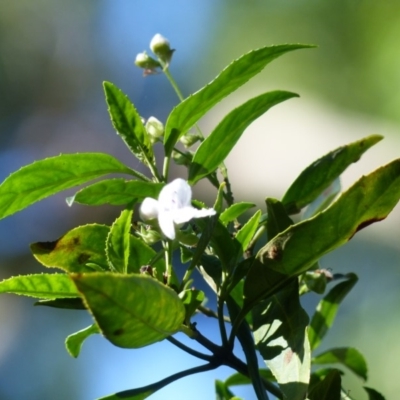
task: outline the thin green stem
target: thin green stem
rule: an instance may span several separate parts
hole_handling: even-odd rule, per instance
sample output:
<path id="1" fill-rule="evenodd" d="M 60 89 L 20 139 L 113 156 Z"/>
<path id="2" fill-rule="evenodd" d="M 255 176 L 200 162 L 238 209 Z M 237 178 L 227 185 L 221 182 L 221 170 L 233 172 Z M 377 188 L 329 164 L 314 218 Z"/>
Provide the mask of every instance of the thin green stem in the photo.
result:
<path id="1" fill-rule="evenodd" d="M 222 298 L 218 297 L 217 311 L 218 321 L 221 337 L 222 343 L 224 347 L 229 347 L 228 342 L 228 338 L 226 330 L 225 322 L 224 317 L 224 302 Z"/>
<path id="2" fill-rule="evenodd" d="M 201 305 L 197 308 L 199 312 L 200 312 L 206 316 L 213 318 L 218 319 L 218 314 L 214 311 L 211 309 Z M 231 323 L 231 319 L 225 315 L 224 316 L 223 318 L 225 322 L 230 323 Z"/>
<path id="3" fill-rule="evenodd" d="M 202 359 L 206 361 L 212 361 L 213 357 L 212 355 L 208 355 L 197 351 L 187 346 L 171 336 L 166 338 L 168 339 L 167 340 L 174 345 L 184 351 L 200 359 Z"/>
<path id="4" fill-rule="evenodd" d="M 170 162 L 171 157 L 166 156 L 165 158 L 164 156 L 163 171 L 163 180 L 164 182 L 168 182 L 168 178 Z"/>
<path id="5" fill-rule="evenodd" d="M 171 243 L 169 240 L 165 240 L 164 242 L 163 240 L 163 245 L 165 254 L 166 270 L 166 275 L 167 285 L 171 285 L 172 271 L 172 248 Z"/>
<path id="6" fill-rule="evenodd" d="M 176 82 L 170 73 L 169 68 L 164 66 L 163 71 L 165 75 L 169 81 L 174 90 L 178 97 L 181 102 L 185 99 L 184 98 L 183 95 L 178 86 Z"/>

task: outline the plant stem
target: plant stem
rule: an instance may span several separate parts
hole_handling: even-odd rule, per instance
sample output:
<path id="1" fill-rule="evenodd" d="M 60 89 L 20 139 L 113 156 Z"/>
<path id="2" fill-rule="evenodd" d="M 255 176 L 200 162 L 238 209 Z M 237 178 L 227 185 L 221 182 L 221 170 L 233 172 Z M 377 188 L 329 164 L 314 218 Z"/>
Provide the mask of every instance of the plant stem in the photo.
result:
<path id="1" fill-rule="evenodd" d="M 165 253 L 166 271 L 166 275 L 167 285 L 169 286 L 171 282 L 172 272 L 172 248 L 171 243 L 168 239 L 164 241 L 163 240 L 163 245 Z"/>
<path id="2" fill-rule="evenodd" d="M 161 389 L 171 383 L 175 381 L 184 377 L 198 373 L 204 372 L 215 369 L 219 366 L 212 363 L 207 364 L 203 365 L 182 371 L 172 375 L 159 381 L 149 385 L 140 388 L 123 391 L 115 394 L 116 398 L 132 398 L 130 397 L 146 393 L 151 394 Z"/>
<path id="3" fill-rule="evenodd" d="M 212 355 L 208 355 L 197 351 L 187 346 L 171 336 L 166 338 L 168 339 L 167 340 L 182 350 L 198 358 L 202 359 L 206 361 L 212 361 L 213 357 Z"/>
<path id="4" fill-rule="evenodd" d="M 164 66 L 163 71 L 165 75 L 169 81 L 174 90 L 178 97 L 181 102 L 185 99 L 184 98 L 183 95 L 178 86 L 176 82 L 170 73 L 168 66 Z"/>

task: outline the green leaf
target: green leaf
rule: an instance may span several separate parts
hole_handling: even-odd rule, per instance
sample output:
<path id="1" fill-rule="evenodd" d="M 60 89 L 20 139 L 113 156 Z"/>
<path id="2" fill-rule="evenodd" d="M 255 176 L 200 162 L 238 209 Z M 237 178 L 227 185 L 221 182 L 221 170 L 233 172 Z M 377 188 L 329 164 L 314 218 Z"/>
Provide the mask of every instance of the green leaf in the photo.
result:
<path id="1" fill-rule="evenodd" d="M 126 348 L 140 348 L 162 340 L 178 331 L 185 319 L 185 308 L 177 294 L 171 289 L 152 278 L 142 275 L 124 275 L 108 273 L 92 273 L 90 274 L 72 274 L 71 276 L 84 299 L 102 333 L 110 342 L 119 347 Z"/>
<path id="2" fill-rule="evenodd" d="M 78 297 L 79 294 L 69 276 L 65 274 L 36 274 L 32 275 L 15 276 L 0 282 L 0 293 L 11 293 L 26 296 L 45 299 L 65 298 L 72 297 Z"/>
<path id="3" fill-rule="evenodd" d="M 324 380 L 314 386 L 308 396 L 309 400 L 341 400 L 341 378 L 340 371 L 336 370 L 331 370 L 325 378 Z"/>
<path id="4" fill-rule="evenodd" d="M 250 311 L 257 303 L 275 294 L 292 280 L 294 278 L 276 271 L 276 261 L 266 258 L 262 264 L 258 258 L 254 258 L 245 280 L 244 287 L 244 304 L 242 314 L 244 315 Z"/>
<path id="5" fill-rule="evenodd" d="M 137 158 L 149 166 L 154 164 L 154 157 L 152 145 L 148 134 L 143 124 L 140 116 L 134 106 L 126 95 L 118 88 L 113 84 L 109 82 L 104 82 L 103 84 L 109 112 L 113 126 L 124 141 L 128 147 Z"/>
<path id="6" fill-rule="evenodd" d="M 268 218 L 267 221 L 267 232 L 268 238 L 273 238 L 293 224 L 293 222 L 288 215 L 283 205 L 280 201 L 271 198 L 267 198 L 266 201 Z"/>
<path id="7" fill-rule="evenodd" d="M 153 259 L 156 258 L 157 252 L 148 245 L 140 239 L 130 235 L 130 240 L 129 259 L 127 273 L 141 273 L 141 267 L 150 265 L 155 268 L 155 276 L 161 283 L 164 279 L 163 274 L 166 270 L 165 261 L 162 257 L 153 262 Z M 176 278 L 174 276 L 173 280 Z"/>
<path id="8" fill-rule="evenodd" d="M 201 144 L 196 151 L 189 169 L 189 183 L 194 184 L 199 180 L 215 171 L 228 155 L 239 139 L 247 127 L 255 120 L 262 115 L 273 106 L 293 97 L 299 97 L 296 94 L 282 91 L 273 91 L 256 97 L 248 101 L 232 111 L 224 118 L 214 130 Z"/>
<path id="9" fill-rule="evenodd" d="M 255 204 L 254 203 L 244 202 L 239 202 L 241 203 L 236 203 L 232 205 L 223 212 L 220 216 L 220 220 L 225 227 L 228 223 L 233 221 L 248 210 L 249 209 L 255 206 Z"/>
<path id="10" fill-rule="evenodd" d="M 79 297 L 75 297 L 77 298 L 60 298 L 52 299 L 40 300 L 34 303 L 35 306 L 44 306 L 62 309 L 85 310 L 86 310 L 86 308 L 83 303 L 82 299 Z"/>
<path id="11" fill-rule="evenodd" d="M 253 310 L 254 337 L 257 347 L 268 367 L 274 375 L 284 395 L 291 400 L 303 400 L 306 395 L 310 376 L 311 360 L 310 349 L 306 329 L 308 322 L 308 315 L 300 305 L 298 291 L 298 282 L 294 280 L 278 293 L 257 306 Z"/>
<path id="12" fill-rule="evenodd" d="M 297 275 L 309 269 L 325 254 L 344 244 L 353 237 L 356 232 L 373 223 L 382 220 L 388 215 L 398 202 L 400 197 L 400 158 L 363 177 L 344 193 L 328 208 L 311 219 L 293 225 L 269 241 L 259 252 L 257 256 L 263 264 L 267 259 L 275 261 L 269 266 L 289 275 Z"/>
<path id="13" fill-rule="evenodd" d="M 237 256 L 240 246 L 236 240 L 232 240 L 230 233 L 226 227 L 218 220 L 218 216 L 216 215 L 206 220 L 216 221 L 207 223 L 209 224 L 214 224 L 211 231 L 211 225 L 210 225 L 209 232 L 207 235 L 207 241 L 209 233 L 211 233 L 210 243 L 220 260 L 222 267 L 224 271 L 231 271 L 234 267 L 236 263 Z M 203 232 L 205 231 L 207 221 L 203 219 L 196 220 L 196 224 L 199 225 Z"/>
<path id="14" fill-rule="evenodd" d="M 93 184 L 80 190 L 73 196 L 67 198 L 68 205 L 72 205 L 75 202 L 88 205 L 101 205 L 105 204 L 118 205 L 125 205 L 131 202 L 135 199 L 141 199 L 148 197 L 157 198 L 164 184 L 150 182 L 146 182 L 131 180 L 126 180 L 122 178 L 116 178 L 114 179 L 104 180 Z"/>
<path id="15" fill-rule="evenodd" d="M 214 204 L 213 209 L 219 214 L 221 213 L 223 208 L 224 196 L 223 197 L 225 186 L 226 188 L 226 182 L 223 181 L 219 186 L 216 200 Z"/>
<path id="16" fill-rule="evenodd" d="M 187 131 L 218 102 L 241 86 L 254 76 L 263 70 L 266 65 L 284 53 L 298 49 L 314 47 L 309 45 L 293 44 L 265 47 L 252 51 L 235 60 L 228 66 L 210 83 L 186 99 L 173 109 L 166 122 L 164 143 L 166 156 L 170 155 L 176 143 L 183 134 Z"/>
<path id="17" fill-rule="evenodd" d="M 109 230 L 108 226 L 97 224 L 91 224 L 78 227 L 73 229 L 57 240 L 53 242 L 40 242 L 31 244 L 30 248 L 35 258 L 42 264 L 47 267 L 54 268 L 60 268 L 68 272 L 93 272 L 94 268 L 86 264 L 93 263 L 105 270 L 109 270 L 106 258 L 105 249 L 105 244 Z"/>
<path id="18" fill-rule="evenodd" d="M 367 365 L 365 360 L 363 356 L 357 349 L 353 348 L 335 348 L 325 351 L 312 359 L 313 364 L 328 364 L 339 363 L 347 367 L 358 376 L 367 381 Z"/>
<path id="19" fill-rule="evenodd" d="M 66 339 L 65 343 L 67 351 L 72 357 L 77 358 L 79 355 L 83 342 L 91 335 L 100 333 L 99 327 L 95 324 L 91 325 L 73 334 L 69 335 Z"/>
<path id="20" fill-rule="evenodd" d="M 11 174 L 0 186 L 0 219 L 12 214 L 25 208 L 42 199 L 61 191 L 81 184 L 107 174 L 116 173 L 132 174 L 132 170 L 110 155 L 99 153 L 79 153 L 77 154 L 66 154 L 37 161 Z"/>
<path id="21" fill-rule="evenodd" d="M 225 383 L 228 387 L 233 386 L 244 385 L 251 384 L 251 382 L 250 378 L 240 373 L 235 373 L 225 380 Z M 273 381 L 275 381 L 275 378 L 270 370 L 266 369 L 259 369 L 259 373 L 264 380 Z"/>
<path id="22" fill-rule="evenodd" d="M 314 200 L 308 205 L 305 211 L 302 216 L 302 219 L 306 219 L 310 218 L 318 213 L 322 211 L 329 206 L 341 191 L 341 184 L 339 176 Z"/>
<path id="23" fill-rule="evenodd" d="M 319 196 L 331 183 L 343 173 L 347 167 L 353 163 L 358 161 L 364 152 L 384 138 L 379 135 L 371 135 L 371 136 L 338 148 L 319 159 L 306 168 L 298 177 L 288 189 L 282 200 L 289 213 L 296 213 Z"/>
<path id="24" fill-rule="evenodd" d="M 202 303 L 205 299 L 205 295 L 203 291 L 194 289 L 183 290 L 179 295 L 186 310 L 186 314 L 185 321 L 188 326 L 190 322 L 190 319 L 197 309 Z"/>
<path id="25" fill-rule="evenodd" d="M 106 242 L 106 254 L 110 267 L 114 270 L 121 273 L 127 273 L 130 253 L 130 233 L 132 222 L 133 209 L 129 207 L 121 212 L 121 214 L 113 224 L 109 232 Z"/>
<path id="26" fill-rule="evenodd" d="M 311 349 L 314 350 L 319 346 L 326 333 L 333 324 L 335 318 L 340 304 L 356 283 L 358 279 L 356 275 L 352 273 L 350 273 L 345 276 L 346 280 L 334 286 L 324 298 L 320 301 L 312 318 L 308 333 Z"/>
<path id="27" fill-rule="evenodd" d="M 261 214 L 261 210 L 258 210 L 247 222 L 239 231 L 236 236 L 236 240 L 240 245 L 240 255 L 246 252 L 247 248 L 249 245 L 257 229 Z"/>
<path id="28" fill-rule="evenodd" d="M 367 398 L 370 400 L 385 400 L 384 396 L 374 389 L 367 387 L 364 386 L 365 391 L 367 392 L 369 397 Z"/>
<path id="29" fill-rule="evenodd" d="M 215 380 L 215 384 L 216 398 L 218 400 L 231 400 L 235 398 L 235 395 L 232 393 L 224 382 L 219 380 Z"/>

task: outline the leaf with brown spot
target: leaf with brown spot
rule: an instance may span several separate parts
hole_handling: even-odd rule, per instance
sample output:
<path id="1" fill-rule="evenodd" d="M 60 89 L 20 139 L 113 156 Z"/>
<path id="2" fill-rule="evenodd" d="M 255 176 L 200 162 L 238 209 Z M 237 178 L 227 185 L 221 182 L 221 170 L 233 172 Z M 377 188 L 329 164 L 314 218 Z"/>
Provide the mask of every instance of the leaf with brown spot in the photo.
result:
<path id="1" fill-rule="evenodd" d="M 95 264 L 104 270 L 108 270 L 108 266 L 105 253 L 105 246 L 106 240 L 109 230 L 108 226 L 97 224 L 91 224 L 75 228 L 54 242 L 39 242 L 31 245 L 31 250 L 36 259 L 46 267 L 63 269 L 68 272 L 94 272 L 93 268 L 87 265 L 87 263 Z"/>
<path id="2" fill-rule="evenodd" d="M 181 300 L 173 290 L 150 277 L 136 274 L 130 275 L 111 273 L 92 273 L 77 275 L 73 274 L 72 278 L 83 298 L 86 305 L 92 314 L 103 335 L 114 345 L 125 348 L 136 348 L 143 347 L 162 340 L 178 331 L 185 319 L 185 308 Z"/>

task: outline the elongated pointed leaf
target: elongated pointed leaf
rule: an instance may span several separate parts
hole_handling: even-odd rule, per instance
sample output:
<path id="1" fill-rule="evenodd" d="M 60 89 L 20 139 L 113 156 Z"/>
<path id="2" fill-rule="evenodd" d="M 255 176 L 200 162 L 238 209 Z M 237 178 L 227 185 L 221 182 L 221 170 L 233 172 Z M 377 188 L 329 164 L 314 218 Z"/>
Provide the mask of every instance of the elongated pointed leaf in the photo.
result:
<path id="1" fill-rule="evenodd" d="M 340 363 L 348 368 L 358 376 L 367 381 L 367 365 L 365 359 L 361 353 L 357 349 L 353 348 L 335 348 L 326 351 L 313 358 L 313 364 L 329 364 Z"/>
<path id="2" fill-rule="evenodd" d="M 368 399 L 371 400 L 385 400 L 384 396 L 374 389 L 367 387 L 364 386 L 365 391 L 368 393 Z"/>
<path id="3" fill-rule="evenodd" d="M 340 371 L 335 370 L 331 370 L 328 374 L 324 379 L 324 380 L 314 386 L 308 396 L 309 400 L 341 400 L 341 378 Z"/>
<path id="4" fill-rule="evenodd" d="M 235 60 L 220 73 L 214 80 L 191 96 L 187 98 L 172 111 L 166 123 L 164 144 L 166 155 L 170 155 L 176 142 L 179 140 L 180 136 L 187 131 L 218 102 L 241 86 L 254 76 L 263 70 L 265 66 L 276 58 L 285 53 L 298 49 L 314 47 L 309 45 L 293 44 L 264 47 L 250 52 Z"/>
<path id="5" fill-rule="evenodd" d="M 67 202 L 70 206 L 74 202 L 89 205 L 101 205 L 105 204 L 118 205 L 124 205 L 129 203 L 136 199 L 141 199 L 148 197 L 157 198 L 164 184 L 131 180 L 126 180 L 122 178 L 116 178 L 114 179 L 104 180 L 93 184 L 80 190 L 74 196 L 67 198 Z"/>
<path id="6" fill-rule="evenodd" d="M 189 168 L 189 181 L 192 185 L 202 178 L 214 172 L 225 159 L 242 135 L 246 128 L 255 120 L 262 115 L 273 106 L 293 97 L 298 97 L 298 95 L 293 93 L 281 91 L 275 91 L 260 95 L 248 101 L 231 112 L 227 115 L 207 138 L 201 143 L 194 156 Z"/>
<path id="7" fill-rule="evenodd" d="M 130 254 L 130 232 L 131 228 L 133 211 L 131 208 L 124 209 L 121 214 L 113 224 L 109 232 L 106 242 L 106 254 L 110 267 L 114 270 L 121 273 L 126 273 L 128 269 L 129 258 Z"/>
<path id="8" fill-rule="evenodd" d="M 79 354 L 84 341 L 91 335 L 100 333 L 99 327 L 95 324 L 93 324 L 79 331 L 72 334 L 67 337 L 65 342 L 66 348 L 68 352 L 72 357 L 77 358 Z"/>
<path id="9" fill-rule="evenodd" d="M 140 348 L 162 340 L 178 331 L 185 319 L 185 308 L 178 296 L 174 291 L 152 278 L 142 275 L 124 275 L 108 273 L 94 273 L 90 274 L 72 274 L 71 276 L 93 316 L 103 335 L 114 345 L 125 348 Z"/>
<path id="10" fill-rule="evenodd" d="M 363 153 L 384 138 L 379 135 L 371 135 L 371 136 L 338 148 L 319 159 L 306 168 L 293 183 L 287 191 L 282 200 L 289 213 L 296 213 L 319 196 L 332 182 L 342 174 L 349 165 L 359 160 Z"/>
<path id="11" fill-rule="evenodd" d="M 302 214 L 302 219 L 306 219 L 310 218 L 323 210 L 328 207 L 341 191 L 341 184 L 339 176 L 314 200 L 308 205 L 303 215 Z"/>
<path id="12" fill-rule="evenodd" d="M 328 208 L 311 219 L 293 225 L 269 241 L 259 252 L 257 256 L 264 264 L 267 259 L 275 261 L 269 265 L 280 272 L 290 275 L 297 275 L 307 270 L 325 254 L 342 245 L 352 238 L 356 232 L 373 223 L 384 219 L 392 210 L 400 199 L 400 160 L 396 160 L 363 177 L 344 193 Z"/>
<path id="13" fill-rule="evenodd" d="M 17 276 L 4 280 L 0 282 L 0 293 L 10 293 L 43 299 L 49 299 L 75 297 L 79 296 L 75 286 L 67 274 L 35 274 L 33 275 L 29 275 Z"/>
<path id="14" fill-rule="evenodd" d="M 141 161 L 147 164 L 154 163 L 154 157 L 152 145 L 148 134 L 143 124 L 140 116 L 134 106 L 126 95 L 118 88 L 113 84 L 109 82 L 104 82 L 103 84 L 111 120 L 115 129 L 135 156 Z"/>
<path id="15" fill-rule="evenodd" d="M 81 184 L 107 174 L 116 173 L 133 174 L 131 170 L 116 159 L 110 155 L 99 153 L 80 153 L 76 154 L 65 154 L 37 161 L 11 174 L 0 186 L 0 219 L 19 211 L 31 205 L 36 202 L 61 191 Z"/>
<path id="16" fill-rule="evenodd" d="M 254 203 L 244 202 L 239 202 L 241 203 L 236 203 L 232 205 L 221 213 L 220 217 L 220 221 L 225 225 L 226 225 L 230 222 L 234 221 L 236 219 L 241 215 L 251 208 L 255 206 L 255 204 Z"/>
<path id="17" fill-rule="evenodd" d="M 236 240 L 240 245 L 242 255 L 247 249 L 257 229 L 261 214 L 261 210 L 258 210 L 247 222 L 239 231 L 236 236 Z"/>
<path id="18" fill-rule="evenodd" d="M 91 224 L 78 227 L 73 229 L 57 240 L 52 242 L 41 242 L 35 243 L 30 246 L 33 254 L 38 261 L 46 267 L 55 268 L 60 268 L 68 272 L 92 272 L 96 270 L 90 264 L 97 266 L 101 269 L 105 270 L 109 270 L 105 252 L 105 244 L 110 227 L 98 224 Z"/>
<path id="19" fill-rule="evenodd" d="M 319 346 L 324 336 L 333 324 L 335 318 L 340 304 L 354 286 L 358 280 L 357 276 L 352 273 L 346 275 L 346 280 L 334 286 L 324 298 L 320 301 L 312 318 L 310 325 L 309 331 L 308 331 L 311 349 L 314 350 Z"/>
<path id="20" fill-rule="evenodd" d="M 295 279 L 292 283 L 276 294 L 253 309 L 253 324 L 255 342 L 268 367 L 274 375 L 282 391 L 287 398 L 293 400 L 303 400 L 306 395 L 310 376 L 311 360 L 310 349 L 306 329 L 308 322 L 307 314 L 300 305 L 298 291 L 298 284 Z"/>

